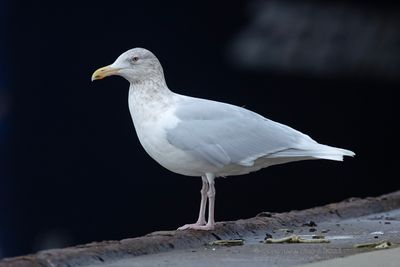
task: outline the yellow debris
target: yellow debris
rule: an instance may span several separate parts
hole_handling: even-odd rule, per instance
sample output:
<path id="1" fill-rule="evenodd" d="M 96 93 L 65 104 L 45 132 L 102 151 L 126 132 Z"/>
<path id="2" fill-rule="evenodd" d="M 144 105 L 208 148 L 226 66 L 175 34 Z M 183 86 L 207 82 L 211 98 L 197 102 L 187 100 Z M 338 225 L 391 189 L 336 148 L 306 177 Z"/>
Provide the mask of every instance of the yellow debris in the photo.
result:
<path id="1" fill-rule="evenodd" d="M 391 247 L 392 243 L 388 241 L 381 241 L 379 242 L 375 242 L 367 243 L 357 244 L 353 246 L 356 248 L 372 248 L 379 249 Z"/>
<path id="2" fill-rule="evenodd" d="M 275 239 L 273 238 L 269 238 L 264 241 L 264 243 L 329 243 L 330 241 L 325 239 L 323 236 L 318 236 L 318 238 L 306 239 L 301 237 L 297 235 L 292 235 L 287 237 Z"/>

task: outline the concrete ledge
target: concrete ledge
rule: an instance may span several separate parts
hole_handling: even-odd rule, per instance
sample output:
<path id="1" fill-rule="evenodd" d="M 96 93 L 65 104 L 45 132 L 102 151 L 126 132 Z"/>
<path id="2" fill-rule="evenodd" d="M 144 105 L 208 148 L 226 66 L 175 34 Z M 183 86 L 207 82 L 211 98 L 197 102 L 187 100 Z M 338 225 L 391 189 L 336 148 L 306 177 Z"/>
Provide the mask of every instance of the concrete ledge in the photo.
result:
<path id="1" fill-rule="evenodd" d="M 326 261 L 316 262 L 309 264 L 298 266 L 301 267 L 349 267 L 347 266 L 356 267 L 375 267 L 379 266 L 390 267 L 398 267 L 400 260 L 400 248 L 396 248 L 391 250 L 381 250 L 368 253 L 366 256 L 365 253 L 354 255 L 348 257 L 331 259 Z"/>
<path id="2" fill-rule="evenodd" d="M 400 191 L 380 196 L 381 197 L 363 199 L 353 198 L 344 201 L 310 209 L 298 211 L 293 211 L 285 213 L 275 213 L 263 212 L 252 218 L 230 222 L 222 222 L 217 224 L 216 230 L 211 232 L 185 231 L 164 231 L 154 232 L 142 237 L 125 239 L 118 241 L 109 241 L 97 242 L 61 249 L 57 249 L 42 251 L 35 254 L 5 259 L 0 262 L 0 267 L 14 267 L 31 266 L 35 267 L 56 266 L 83 266 L 100 264 L 137 256 L 179 249 L 197 248 L 214 240 L 223 239 L 239 238 L 278 228 L 286 228 L 300 225 L 311 220 L 317 222 L 358 217 L 370 214 L 388 211 L 400 208 Z"/>

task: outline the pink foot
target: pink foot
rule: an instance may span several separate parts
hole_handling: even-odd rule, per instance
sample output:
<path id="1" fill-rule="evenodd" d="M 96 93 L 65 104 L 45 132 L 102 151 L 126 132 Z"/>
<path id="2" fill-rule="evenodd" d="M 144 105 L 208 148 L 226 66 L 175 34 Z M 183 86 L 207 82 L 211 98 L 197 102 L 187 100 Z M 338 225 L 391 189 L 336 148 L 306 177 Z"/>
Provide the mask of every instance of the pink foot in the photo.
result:
<path id="1" fill-rule="evenodd" d="M 193 224 L 186 224 L 183 226 L 178 228 L 177 230 L 181 230 L 192 229 L 192 227 L 203 226 L 207 223 L 205 222 L 197 222 Z"/>
<path id="2" fill-rule="evenodd" d="M 206 225 L 198 223 L 194 223 L 196 224 L 187 224 L 183 226 L 178 228 L 178 230 L 185 230 L 189 229 L 198 230 L 202 230 L 207 231 L 216 229 L 215 228 L 215 224 L 209 224 L 207 223 Z"/>

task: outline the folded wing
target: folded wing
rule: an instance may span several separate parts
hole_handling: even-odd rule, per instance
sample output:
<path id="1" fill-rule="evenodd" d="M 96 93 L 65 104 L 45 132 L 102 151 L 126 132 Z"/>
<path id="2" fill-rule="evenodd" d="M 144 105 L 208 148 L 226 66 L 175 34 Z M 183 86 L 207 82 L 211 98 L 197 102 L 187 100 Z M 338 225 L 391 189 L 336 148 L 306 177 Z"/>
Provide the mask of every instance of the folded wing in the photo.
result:
<path id="1" fill-rule="evenodd" d="M 308 136 L 292 128 L 265 118 L 244 108 L 218 102 L 189 97 L 179 105 L 175 115 L 179 118 L 179 122 L 174 129 L 167 129 L 167 139 L 173 145 L 219 168 L 232 164 L 247 166 L 252 166 L 255 160 L 262 157 L 277 158 L 310 157 L 337 160 L 342 160 L 343 155 L 354 155 L 353 152 L 319 144 Z"/>

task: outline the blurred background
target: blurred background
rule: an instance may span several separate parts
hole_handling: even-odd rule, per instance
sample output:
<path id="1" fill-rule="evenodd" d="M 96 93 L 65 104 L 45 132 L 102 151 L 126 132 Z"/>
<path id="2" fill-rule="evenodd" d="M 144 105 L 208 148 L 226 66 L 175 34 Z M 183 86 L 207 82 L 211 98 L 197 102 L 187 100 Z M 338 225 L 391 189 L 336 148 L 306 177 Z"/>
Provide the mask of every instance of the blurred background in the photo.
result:
<path id="1" fill-rule="evenodd" d="M 34 252 L 41 249 L 66 246 L 88 242 L 139 236 L 153 231 L 174 229 L 197 218 L 201 183 L 199 179 L 180 176 L 162 168 L 145 153 L 136 137 L 127 106 L 128 83 L 117 76 L 93 83 L 89 80 L 96 68 L 112 63 L 124 51 L 134 47 L 144 47 L 154 52 L 163 64 L 168 86 L 177 93 L 222 101 L 242 106 L 308 134 L 319 142 L 353 150 L 358 155 L 342 162 L 322 161 L 306 161 L 271 167 L 249 175 L 217 180 L 216 220 L 220 221 L 252 217 L 262 211 L 280 212 L 307 208 L 353 197 L 375 196 L 397 190 L 400 184 L 395 165 L 397 161 L 399 104 L 395 92 L 400 82 L 400 5 L 384 1 L 211 1 L 78 1 L 38 1 L 1 0 L 0 8 L 0 258 Z"/>

